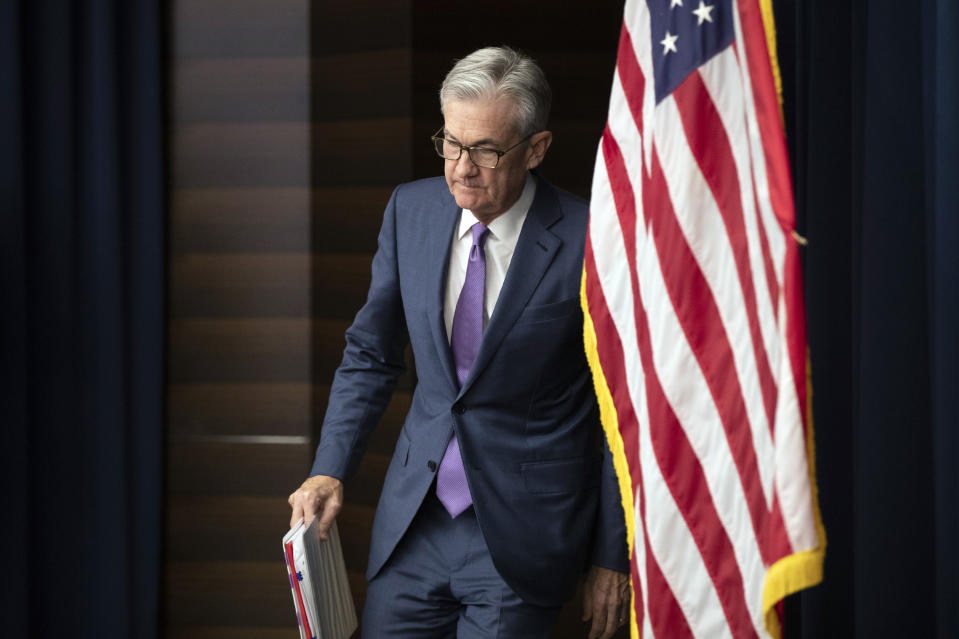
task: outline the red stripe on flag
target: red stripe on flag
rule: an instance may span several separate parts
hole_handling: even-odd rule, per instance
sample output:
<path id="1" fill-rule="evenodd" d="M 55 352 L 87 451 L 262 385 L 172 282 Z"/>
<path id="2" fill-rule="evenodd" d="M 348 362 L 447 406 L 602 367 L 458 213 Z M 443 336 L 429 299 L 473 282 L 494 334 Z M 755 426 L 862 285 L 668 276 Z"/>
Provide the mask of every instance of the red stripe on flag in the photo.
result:
<path id="1" fill-rule="evenodd" d="M 645 79 L 636 57 L 631 37 L 625 21 L 621 30 L 617 59 L 617 68 L 621 83 L 624 88 L 628 105 L 638 130 L 643 133 L 643 98 L 645 87 Z"/>
<path id="2" fill-rule="evenodd" d="M 608 128 L 603 133 L 602 149 L 626 248 L 629 273 L 634 294 L 634 313 L 640 357 L 645 374 L 651 436 L 655 455 L 661 472 L 694 540 L 716 590 L 729 626 L 736 637 L 756 637 L 746 602 L 742 576 L 737 563 L 728 559 L 735 557 L 734 550 L 713 502 L 703 469 L 664 393 L 654 365 L 647 318 L 639 296 L 635 239 L 635 206 L 634 197 L 620 149 Z M 665 181 L 644 186 L 644 200 L 649 188 L 665 187 Z M 758 473 L 754 455 L 751 461 L 758 481 Z M 658 161 L 654 158 L 653 172 L 658 171 Z M 688 267 L 699 272 L 694 263 Z M 757 485 L 759 496 L 762 501 L 761 488 Z M 700 323 L 706 325 L 712 323 L 707 320 Z"/>
<path id="3" fill-rule="evenodd" d="M 643 176 L 644 212 L 653 223 L 653 235 L 661 261 L 666 287 L 687 340 L 705 377 L 721 420 L 747 502 L 756 540 L 766 539 L 762 532 L 768 529 L 768 513 L 751 435 L 746 425 L 748 421 L 745 405 L 733 365 L 733 355 L 711 292 L 676 220 L 658 157 L 654 151 L 651 177 Z M 607 170 L 611 184 L 629 182 L 621 159 L 612 167 L 607 156 Z M 604 132 L 603 149 L 605 154 L 610 143 L 615 149 L 616 155 L 621 158 L 618 146 L 607 128 Z M 773 549 L 760 544 L 764 562 L 771 563 Z M 645 370 L 652 365 L 652 360 L 643 364 Z"/>
<path id="4" fill-rule="evenodd" d="M 621 359 L 612 359 L 609 349 L 622 354 L 623 349 L 618 333 L 605 305 L 605 298 L 599 285 L 594 262 L 591 268 L 587 259 L 587 303 L 589 312 L 594 324 L 594 331 L 597 337 L 597 348 L 601 361 L 619 362 L 619 367 L 610 369 L 604 364 L 602 368 L 607 382 L 607 386 L 617 412 L 618 429 L 624 446 L 624 455 L 628 461 L 631 485 L 635 493 L 637 486 L 642 489 L 639 454 L 638 424 L 629 392 L 624 366 Z M 587 252 L 591 255 L 590 235 L 587 230 Z"/>
<path id="5" fill-rule="evenodd" d="M 792 545 L 789 540 L 783 517 L 781 504 L 778 492 L 774 491 L 772 509 L 766 523 L 767 529 L 764 536 L 762 545 L 767 548 L 769 553 L 773 558 L 773 562 L 777 561 L 793 553 Z"/>
<path id="6" fill-rule="evenodd" d="M 789 237 L 786 242 L 786 254 L 784 272 L 784 295 L 787 317 L 786 341 L 787 341 L 804 433 L 807 431 L 809 424 L 807 412 L 806 347 L 807 349 L 802 273 L 800 268 L 798 244 Z"/>
<path id="7" fill-rule="evenodd" d="M 619 396 L 619 401 L 614 397 L 619 424 L 628 424 L 633 432 L 637 432 L 638 424 L 634 406 L 628 392 L 624 349 L 606 303 L 605 296 L 599 283 L 591 239 L 587 237 L 584 263 L 587 281 L 587 297 L 590 315 L 597 335 L 597 353 L 609 387 L 612 392 L 623 389 Z M 662 572 L 649 545 L 645 516 L 646 508 L 643 482 L 639 472 L 638 436 L 634 445 L 635 457 L 629 457 L 631 470 L 635 468 L 637 472 L 632 481 L 634 490 L 639 496 L 639 509 L 642 532 L 641 542 L 645 547 L 648 607 L 650 614 L 650 624 L 657 636 L 684 638 L 693 636 L 684 614 Z M 636 615 L 638 627 L 642 627 L 643 620 L 642 597 L 636 597 Z M 634 555 L 631 559 L 635 587 L 642 587 L 639 578 L 634 546 Z"/>
<path id="8" fill-rule="evenodd" d="M 734 258 L 740 287 L 742 293 L 769 430 L 773 432 L 777 397 L 776 383 L 769 364 L 757 313 L 755 288 L 749 258 L 749 242 L 746 234 L 739 176 L 726 130 L 711 98 L 698 72 L 693 72 L 673 93 L 690 149 L 720 211 Z"/>
<path id="9" fill-rule="evenodd" d="M 751 81 L 756 118 L 765 153 L 766 175 L 772 207 L 786 237 L 786 254 L 784 260 L 784 278 L 783 285 L 787 316 L 786 338 L 804 430 L 808 427 L 806 388 L 806 335 L 802 277 L 799 262 L 798 248 L 791 235 L 795 225 L 795 212 L 786 144 L 765 31 L 758 5 L 754 0 L 738 0 L 744 52 Z"/>
<path id="10" fill-rule="evenodd" d="M 676 220 L 658 156 L 654 149 L 648 187 L 644 187 L 645 210 L 652 216 L 654 236 L 671 300 L 709 385 L 739 474 L 740 481 L 749 509 L 754 531 L 765 564 L 770 565 L 789 551 L 790 545 L 775 508 L 770 512 L 767 508 L 758 469 L 758 463 L 748 423 L 742 392 L 732 365 L 732 352 L 711 292 Z"/>
<path id="11" fill-rule="evenodd" d="M 760 209 L 760 200 L 758 192 L 758 177 L 755 167 L 760 161 L 765 161 L 765 157 L 756 159 L 752 145 L 748 145 L 752 178 L 752 193 L 754 201 L 754 208 L 762 253 L 767 285 L 769 291 L 771 307 L 778 326 L 779 312 L 779 296 L 781 283 L 778 278 L 774 267 L 766 227 L 762 220 L 762 213 Z M 737 60 L 739 60 L 739 49 L 734 41 L 732 47 L 737 53 Z"/>
<path id="12" fill-rule="evenodd" d="M 746 59 L 757 123 L 765 156 L 766 175 L 772 207 L 787 237 L 795 226 L 795 216 L 790 171 L 780 108 L 775 86 L 764 25 L 758 4 L 755 0 L 737 0 L 743 41 L 741 51 Z"/>

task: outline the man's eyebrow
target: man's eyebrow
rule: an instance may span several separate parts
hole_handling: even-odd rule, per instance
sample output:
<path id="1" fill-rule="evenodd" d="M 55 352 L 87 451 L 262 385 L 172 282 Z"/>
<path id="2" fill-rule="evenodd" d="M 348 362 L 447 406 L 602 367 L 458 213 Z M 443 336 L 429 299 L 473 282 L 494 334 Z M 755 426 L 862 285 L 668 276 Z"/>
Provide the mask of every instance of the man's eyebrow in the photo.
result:
<path id="1" fill-rule="evenodd" d="M 501 146 L 497 141 L 487 138 L 485 138 L 470 145 L 465 145 L 474 147 L 481 146 L 486 147 L 484 146 L 490 145 L 494 147 Z M 449 140 L 454 141 L 461 144 L 457 138 L 452 134 L 448 130 L 444 129 L 444 137 Z"/>

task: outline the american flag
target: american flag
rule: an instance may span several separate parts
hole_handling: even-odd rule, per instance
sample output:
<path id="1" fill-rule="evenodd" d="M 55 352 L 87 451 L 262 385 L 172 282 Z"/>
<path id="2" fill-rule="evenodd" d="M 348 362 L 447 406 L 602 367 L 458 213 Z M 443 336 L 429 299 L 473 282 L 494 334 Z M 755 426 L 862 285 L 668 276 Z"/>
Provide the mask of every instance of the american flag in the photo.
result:
<path id="1" fill-rule="evenodd" d="M 693 0 L 627 0 L 607 121 L 597 153 L 583 282 L 586 347 L 620 484 L 630 543 L 633 596 L 631 622 L 632 637 L 761 637 L 781 635 L 776 605 L 786 595 L 821 581 L 825 539 L 816 497 L 810 417 L 803 294 L 789 168 L 777 92 L 770 0 Z"/>

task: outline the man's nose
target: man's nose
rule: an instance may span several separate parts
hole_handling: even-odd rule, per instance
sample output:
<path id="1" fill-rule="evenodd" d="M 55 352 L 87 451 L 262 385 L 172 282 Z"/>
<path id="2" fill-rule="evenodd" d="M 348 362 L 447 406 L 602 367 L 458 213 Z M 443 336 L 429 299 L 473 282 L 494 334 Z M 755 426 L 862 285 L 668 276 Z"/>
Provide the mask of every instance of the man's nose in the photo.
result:
<path id="1" fill-rule="evenodd" d="M 478 168 L 470 159 L 465 149 L 464 149 L 459 158 L 454 161 L 456 164 L 454 170 L 455 176 L 464 177 L 474 175 L 478 172 Z"/>

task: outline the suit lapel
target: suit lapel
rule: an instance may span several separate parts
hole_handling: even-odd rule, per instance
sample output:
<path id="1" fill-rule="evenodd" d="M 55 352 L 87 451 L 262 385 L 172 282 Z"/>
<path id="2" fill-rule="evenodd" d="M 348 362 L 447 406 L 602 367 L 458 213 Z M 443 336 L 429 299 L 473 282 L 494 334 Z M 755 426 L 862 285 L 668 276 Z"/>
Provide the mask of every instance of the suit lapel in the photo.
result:
<path id="1" fill-rule="evenodd" d="M 479 351 L 467 378 L 459 392 L 459 396 L 463 395 L 486 366 L 521 313 L 552 261 L 563 241 L 548 229 L 562 216 L 555 193 L 541 177 L 539 181 L 536 194 L 518 239 L 505 280 L 492 315 L 483 336 Z"/>
<path id="2" fill-rule="evenodd" d="M 431 274 L 428 282 L 427 297 L 427 316 L 439 360 L 454 393 L 458 387 L 455 368 L 444 322 L 444 306 L 445 292 L 453 233 L 459 222 L 461 209 L 457 205 L 451 195 L 447 192 L 437 213 L 429 213 L 429 267 L 427 272 Z"/>

